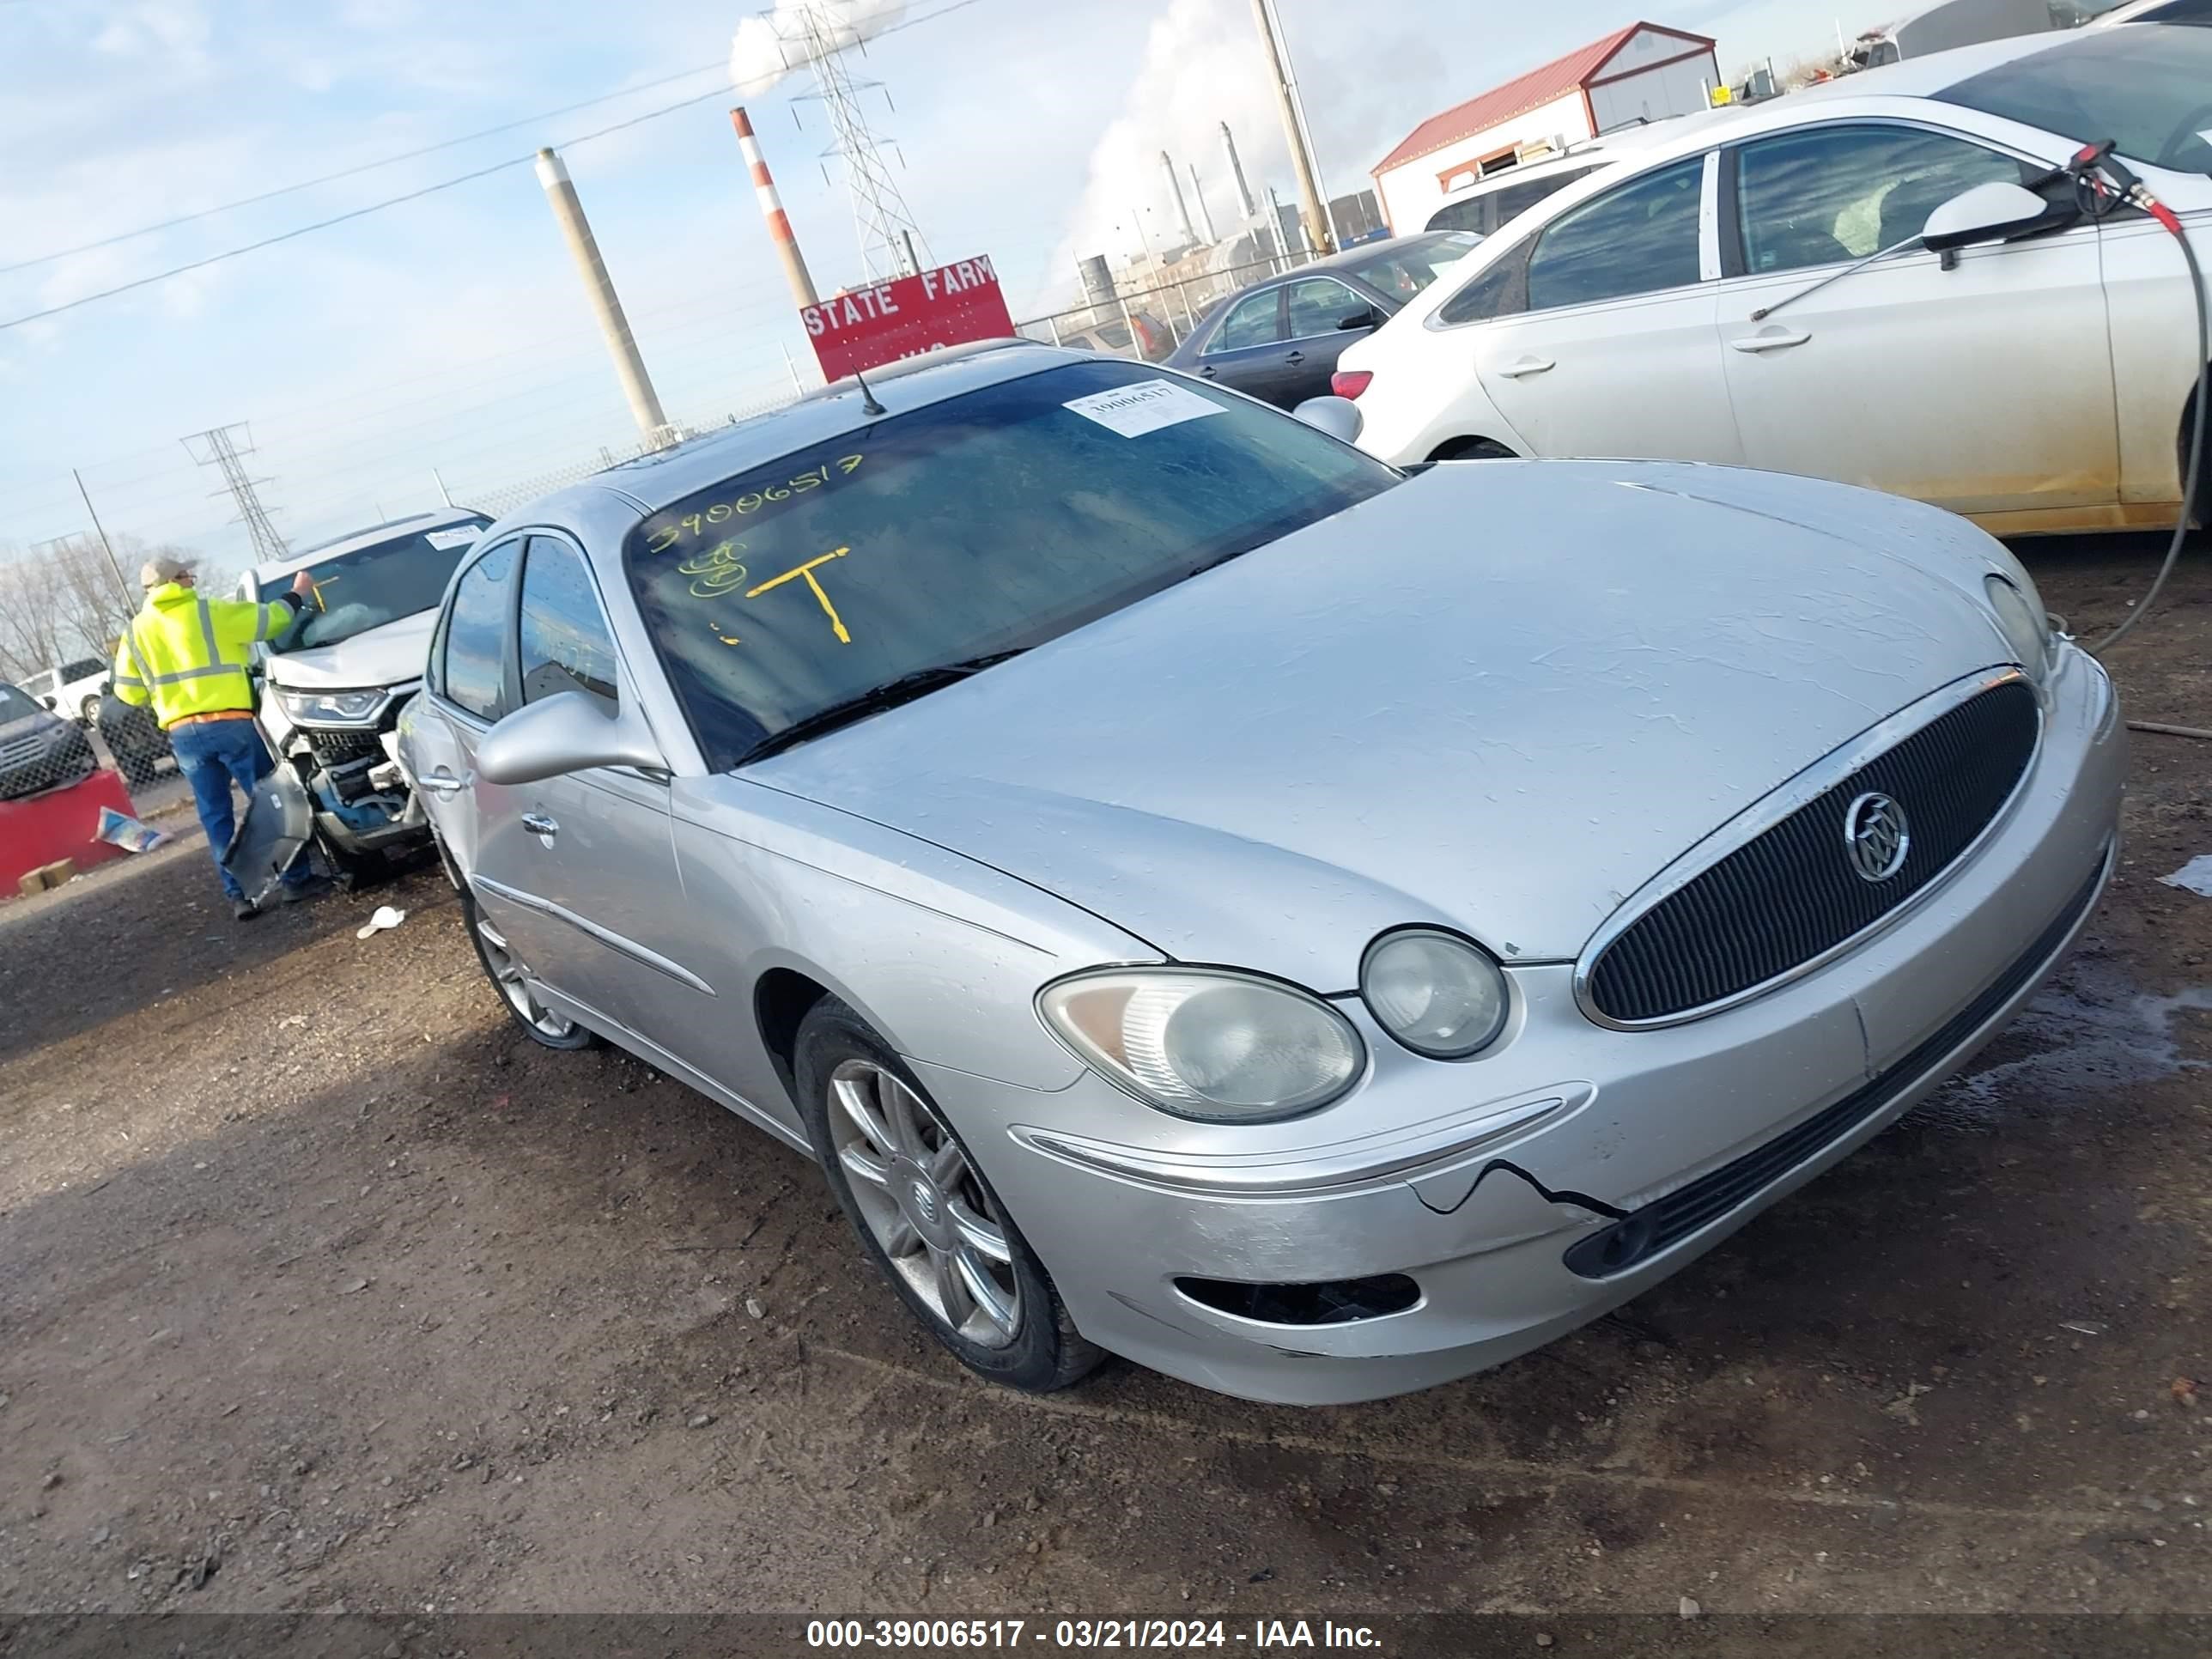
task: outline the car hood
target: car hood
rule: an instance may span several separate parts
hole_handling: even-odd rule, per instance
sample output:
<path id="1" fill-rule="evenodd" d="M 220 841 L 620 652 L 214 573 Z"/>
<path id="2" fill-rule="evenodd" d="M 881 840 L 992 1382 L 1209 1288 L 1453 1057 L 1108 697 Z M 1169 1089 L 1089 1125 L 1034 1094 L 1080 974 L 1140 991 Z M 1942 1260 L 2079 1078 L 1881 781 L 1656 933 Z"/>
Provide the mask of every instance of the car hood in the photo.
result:
<path id="1" fill-rule="evenodd" d="M 747 777 L 938 842 L 1081 905 L 1177 958 L 1261 969 L 1331 993 L 1353 985 L 1362 945 L 1384 927 L 1422 921 L 1463 929 L 1508 960 L 1571 958 L 1613 908 L 1683 851 L 1817 759 L 1921 696 L 2008 656 L 1979 586 L 2009 556 L 1962 520 L 1870 492 L 1729 469 L 1626 463 L 1479 462 L 1449 464 L 982 674 L 748 769 Z"/>
<path id="2" fill-rule="evenodd" d="M 407 684 L 422 678 L 437 612 L 434 608 L 373 628 L 334 643 L 269 657 L 266 675 L 272 684 L 302 690 L 368 689 Z"/>
<path id="3" fill-rule="evenodd" d="M 38 733 L 52 734 L 63 729 L 63 724 L 58 717 L 49 714 L 24 715 L 0 724 L 0 742 L 16 740 Z"/>

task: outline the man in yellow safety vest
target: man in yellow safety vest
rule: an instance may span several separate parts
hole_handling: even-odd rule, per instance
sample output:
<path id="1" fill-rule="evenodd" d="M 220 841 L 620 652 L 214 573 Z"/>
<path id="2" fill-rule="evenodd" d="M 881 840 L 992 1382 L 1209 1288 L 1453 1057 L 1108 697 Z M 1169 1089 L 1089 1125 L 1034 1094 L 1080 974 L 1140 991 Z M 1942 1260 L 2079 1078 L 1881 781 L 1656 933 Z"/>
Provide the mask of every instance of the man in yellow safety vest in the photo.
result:
<path id="1" fill-rule="evenodd" d="M 222 861 L 234 828 L 233 783 L 250 797 L 255 785 L 274 764 L 252 720 L 254 696 L 249 670 L 251 646 L 281 633 L 303 607 L 313 588 L 308 572 L 300 572 L 290 592 L 270 605 L 204 598 L 196 593 L 194 572 L 177 559 L 157 556 L 141 568 L 145 605 L 123 632 L 115 659 L 112 690 L 125 703 L 151 708 L 191 789 L 224 890 L 237 920 L 249 920 L 258 909 Z M 301 860 L 285 876 L 282 896 L 286 903 L 328 890 Z"/>

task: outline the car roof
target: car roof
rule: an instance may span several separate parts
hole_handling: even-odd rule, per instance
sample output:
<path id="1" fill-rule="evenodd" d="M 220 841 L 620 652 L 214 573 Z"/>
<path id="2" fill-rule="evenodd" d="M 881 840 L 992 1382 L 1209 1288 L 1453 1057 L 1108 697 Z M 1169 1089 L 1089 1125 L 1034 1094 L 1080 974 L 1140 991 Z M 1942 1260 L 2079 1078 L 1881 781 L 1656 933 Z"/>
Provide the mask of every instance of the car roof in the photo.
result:
<path id="1" fill-rule="evenodd" d="M 850 376 L 810 392 L 780 410 L 748 418 L 670 447 L 628 460 L 508 515 L 487 532 L 487 540 L 515 524 L 605 522 L 613 507 L 623 520 L 633 520 L 793 452 L 865 429 L 884 416 L 868 413 L 860 386 Z M 1088 361 L 1128 362 L 1113 354 L 1062 349 L 1021 339 L 997 339 L 941 349 L 864 374 L 867 387 L 885 415 L 904 414 L 979 389 L 1068 363 Z"/>
<path id="2" fill-rule="evenodd" d="M 471 508 L 455 507 L 403 517 L 344 534 L 289 554 L 285 558 L 254 566 L 252 574 L 260 581 L 287 575 L 319 561 L 404 536 L 489 519 L 489 515 Z"/>
<path id="3" fill-rule="evenodd" d="M 1517 164 L 1482 177 L 1448 191 L 1442 203 L 1447 206 L 1479 197 L 1534 178 L 1540 178 L 1581 167 L 1595 167 L 1620 159 L 1611 139 L 1602 139 L 1588 143 L 1579 149 Z"/>
<path id="4" fill-rule="evenodd" d="M 1607 155 L 1640 171 L 1705 150 L 1719 143 L 1841 114 L 1897 115 L 1901 106 L 1923 100 L 1984 70 L 2082 40 L 2084 31 L 2060 31 L 1980 43 L 1852 74 L 1757 104 L 1732 104 L 1700 111 L 1607 137 Z M 1600 185 L 1592 179 L 1576 180 L 1531 212 L 1563 211 Z"/>

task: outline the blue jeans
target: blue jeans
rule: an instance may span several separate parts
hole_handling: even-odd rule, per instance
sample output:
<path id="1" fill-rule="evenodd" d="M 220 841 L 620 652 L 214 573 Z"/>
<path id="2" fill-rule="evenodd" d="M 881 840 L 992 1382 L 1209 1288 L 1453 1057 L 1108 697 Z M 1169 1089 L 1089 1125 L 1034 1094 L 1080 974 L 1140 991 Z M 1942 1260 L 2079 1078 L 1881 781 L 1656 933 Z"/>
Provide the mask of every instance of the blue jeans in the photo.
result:
<path id="1" fill-rule="evenodd" d="M 243 890 L 222 862 L 235 829 L 233 784 L 250 798 L 256 783 L 273 770 L 273 763 L 254 722 L 247 719 L 179 725 L 167 733 L 179 768 L 191 787 L 198 819 L 204 830 L 226 897 L 234 901 L 243 896 Z M 310 873 L 304 858 L 285 873 L 287 885 L 307 881 Z"/>

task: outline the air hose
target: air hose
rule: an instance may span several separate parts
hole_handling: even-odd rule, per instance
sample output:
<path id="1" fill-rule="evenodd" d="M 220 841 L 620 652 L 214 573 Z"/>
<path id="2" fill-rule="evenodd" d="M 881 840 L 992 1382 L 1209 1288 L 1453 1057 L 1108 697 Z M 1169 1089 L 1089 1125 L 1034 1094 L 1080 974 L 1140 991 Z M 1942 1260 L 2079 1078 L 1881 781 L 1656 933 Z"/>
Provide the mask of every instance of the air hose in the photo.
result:
<path id="1" fill-rule="evenodd" d="M 2124 638 L 2154 609 L 2182 552 L 2195 511 L 2207 442 L 2207 423 L 2212 420 L 2212 319 L 2209 319 L 2203 275 L 2185 227 L 2172 210 L 2155 198 L 2135 174 L 2114 157 L 2112 140 L 2082 147 L 2062 171 L 2073 179 L 2082 210 L 2094 220 L 2100 220 L 2125 204 L 2149 215 L 2176 240 L 2187 268 L 2197 324 L 2198 377 L 2187 441 L 2179 515 L 2172 542 L 2149 590 L 2125 620 L 2085 648 L 2097 658 Z"/>

